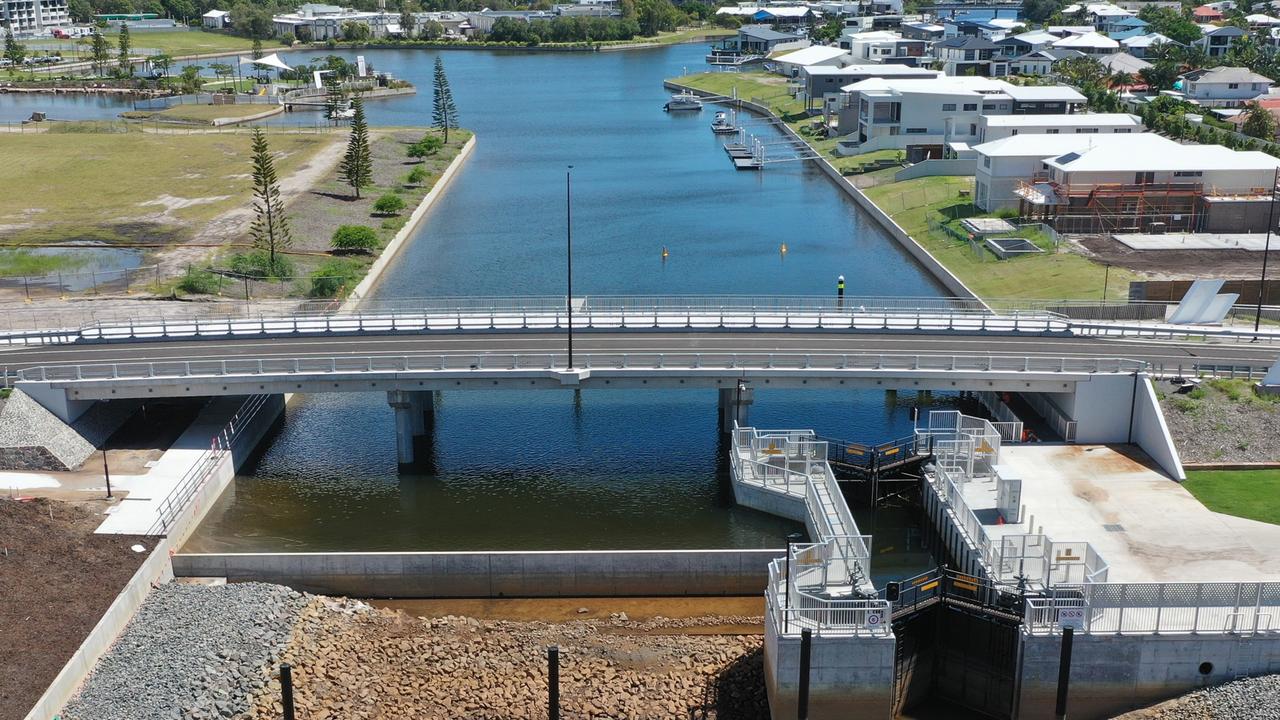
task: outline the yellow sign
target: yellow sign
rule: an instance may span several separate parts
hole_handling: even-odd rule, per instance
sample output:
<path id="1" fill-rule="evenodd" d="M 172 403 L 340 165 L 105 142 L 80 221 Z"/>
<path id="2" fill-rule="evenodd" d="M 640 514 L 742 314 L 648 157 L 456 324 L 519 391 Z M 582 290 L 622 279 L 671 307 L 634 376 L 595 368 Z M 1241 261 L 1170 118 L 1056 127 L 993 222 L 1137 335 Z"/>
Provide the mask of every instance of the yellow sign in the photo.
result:
<path id="1" fill-rule="evenodd" d="M 885 456 L 889 456 L 894 455 L 900 452 L 900 448 L 895 448 L 888 450 L 883 453 Z"/>
<path id="2" fill-rule="evenodd" d="M 936 580 L 934 580 L 918 588 L 923 592 L 931 590 L 937 587 L 940 582 Z"/>
<path id="3" fill-rule="evenodd" d="M 985 440 L 982 440 L 978 446 L 975 449 L 976 452 L 981 453 L 990 454 L 995 452 L 994 448 Z"/>
<path id="4" fill-rule="evenodd" d="M 860 456 L 864 454 L 863 449 L 857 448 L 851 446 L 845 449 L 849 454 L 858 455 Z"/>
<path id="5" fill-rule="evenodd" d="M 953 583 L 954 587 L 971 591 L 976 592 L 978 586 L 967 582 L 957 581 Z"/>
<path id="6" fill-rule="evenodd" d="M 773 455 L 781 454 L 781 450 L 778 449 L 775 443 L 771 441 L 768 446 L 762 451 L 766 454 Z"/>

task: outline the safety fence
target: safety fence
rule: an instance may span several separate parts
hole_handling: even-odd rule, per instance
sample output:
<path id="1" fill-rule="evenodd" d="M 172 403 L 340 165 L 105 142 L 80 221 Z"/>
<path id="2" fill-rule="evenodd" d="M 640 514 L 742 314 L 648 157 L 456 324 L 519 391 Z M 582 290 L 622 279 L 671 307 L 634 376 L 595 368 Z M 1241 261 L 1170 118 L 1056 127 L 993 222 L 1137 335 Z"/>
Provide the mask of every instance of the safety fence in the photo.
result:
<path id="1" fill-rule="evenodd" d="M 1077 430 L 1077 421 L 1073 420 L 1065 413 L 1048 397 L 1042 393 L 1022 393 L 1021 396 L 1045 421 L 1064 442 L 1073 444 L 1076 440 Z"/>
<path id="2" fill-rule="evenodd" d="M 437 372 L 478 371 L 558 371 L 568 368 L 567 355 L 556 353 L 485 353 L 481 354 L 397 355 L 173 361 L 45 366 L 21 370 L 19 379 L 37 382 L 252 376 L 278 375 Z M 576 369 L 661 371 L 734 370 L 875 371 L 957 371 L 1029 373 L 1134 373 L 1144 365 L 1134 360 L 1030 357 L 754 353 L 594 353 L 574 355 Z"/>
<path id="3" fill-rule="evenodd" d="M 990 423 L 992 427 L 999 435 L 1002 443 L 1017 443 L 1022 441 L 1024 425 L 1022 421 L 996 392 L 980 391 L 974 394 L 979 403 L 996 419 Z"/>
<path id="4" fill-rule="evenodd" d="M 1044 597 L 1027 597 L 1024 624 L 1030 634 L 1055 634 L 1068 625 L 1078 632 L 1092 634 L 1222 634 L 1253 635 L 1280 632 L 1280 582 L 1209 582 L 1205 583 L 1098 583 L 1055 587 Z"/>
<path id="5" fill-rule="evenodd" d="M 769 566 L 769 583 L 765 593 L 766 613 L 779 633 L 783 635 L 795 635 L 806 629 L 818 636 L 853 636 L 886 637 L 891 634 L 891 607 L 888 601 L 873 597 L 829 598 L 802 591 L 787 579 L 785 564 L 780 560 L 773 560 Z"/>
<path id="6" fill-rule="evenodd" d="M 248 398 L 223 428 L 212 436 L 209 449 L 204 452 L 169 493 L 157 506 L 157 518 L 146 535 L 165 535 L 190 501 L 232 450 L 233 446 L 244 430 L 268 401 L 270 395 L 256 395 Z"/>

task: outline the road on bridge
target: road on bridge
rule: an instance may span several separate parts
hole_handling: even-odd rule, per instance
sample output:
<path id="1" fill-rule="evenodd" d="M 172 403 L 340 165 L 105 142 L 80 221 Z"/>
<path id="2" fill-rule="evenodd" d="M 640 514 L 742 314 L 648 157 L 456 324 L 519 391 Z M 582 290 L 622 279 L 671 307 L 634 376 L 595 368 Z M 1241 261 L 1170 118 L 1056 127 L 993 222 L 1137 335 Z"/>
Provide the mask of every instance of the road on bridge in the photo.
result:
<path id="1" fill-rule="evenodd" d="M 1083 337 L 1029 337 L 983 334 L 883 334 L 843 331 L 688 331 L 661 332 L 641 331 L 580 331 L 574 335 L 576 353 L 741 353 L 947 355 L 982 356 L 988 355 L 1066 358 L 1122 358 L 1146 361 L 1169 375 L 1182 366 L 1190 375 L 1195 364 L 1264 371 L 1275 362 L 1280 349 L 1270 344 L 1189 342 Z M 28 367 L 45 366 L 251 358 L 294 358 L 352 356 L 390 356 L 495 353 L 510 354 L 563 353 L 566 334 L 535 331 L 489 331 L 484 332 L 412 334 L 401 333 L 284 337 L 222 337 L 193 341 L 131 341 L 91 342 L 0 350 L 0 367 L 11 373 Z"/>

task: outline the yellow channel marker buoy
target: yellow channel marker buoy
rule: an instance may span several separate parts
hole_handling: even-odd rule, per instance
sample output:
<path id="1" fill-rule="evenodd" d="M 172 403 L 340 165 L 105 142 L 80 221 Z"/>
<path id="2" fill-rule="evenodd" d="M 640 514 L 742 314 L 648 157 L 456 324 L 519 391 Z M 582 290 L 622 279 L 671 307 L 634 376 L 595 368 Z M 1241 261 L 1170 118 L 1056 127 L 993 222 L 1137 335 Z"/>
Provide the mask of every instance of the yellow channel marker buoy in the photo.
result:
<path id="1" fill-rule="evenodd" d="M 786 243 L 782 243 L 780 246 L 780 253 L 784 255 L 788 252 L 788 248 Z"/>
<path id="2" fill-rule="evenodd" d="M 667 259 L 669 255 L 669 252 L 666 246 L 663 246 L 661 253 L 661 256 L 663 260 Z"/>

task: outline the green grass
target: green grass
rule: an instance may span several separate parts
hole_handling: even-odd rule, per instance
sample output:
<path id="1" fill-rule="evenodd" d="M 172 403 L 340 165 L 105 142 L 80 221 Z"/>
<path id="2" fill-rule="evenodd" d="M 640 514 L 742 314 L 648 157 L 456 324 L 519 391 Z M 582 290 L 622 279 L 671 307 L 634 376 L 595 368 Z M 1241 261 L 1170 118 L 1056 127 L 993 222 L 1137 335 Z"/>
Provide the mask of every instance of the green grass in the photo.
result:
<path id="1" fill-rule="evenodd" d="M 701 38 L 736 36 L 737 30 L 713 27 L 705 27 L 703 28 L 695 28 L 673 32 L 661 32 L 658 36 L 649 38 L 637 38 L 631 42 L 650 42 L 664 45 L 691 42 Z"/>
<path id="2" fill-rule="evenodd" d="M 746 100 L 755 100 L 770 107 L 774 112 L 785 119 L 791 120 L 790 116 L 802 114 L 804 110 L 803 104 L 788 94 L 786 79 L 779 75 L 762 72 L 725 73 L 693 74 L 674 78 L 673 82 L 725 96 L 732 96 L 736 88 L 738 98 Z"/>
<path id="3" fill-rule="evenodd" d="M 260 114 L 271 110 L 273 106 L 264 104 L 232 104 L 226 105 L 183 104 L 173 106 L 161 112 L 155 113 L 150 117 L 162 120 L 168 119 L 172 120 L 191 121 L 212 124 L 214 120 L 225 118 L 242 118 Z"/>
<path id="4" fill-rule="evenodd" d="M 1209 509 L 1213 511 L 1268 523 L 1280 524 L 1280 470 L 1244 470 L 1240 471 L 1189 471 L 1184 487 Z"/>
<path id="5" fill-rule="evenodd" d="M 252 49 L 252 40 L 241 37 L 197 30 L 183 31 L 135 31 L 131 33 L 132 46 L 138 54 L 151 50 L 167 53 L 175 57 L 247 50 Z M 68 50 L 88 51 L 89 43 L 79 44 L 73 40 L 40 42 L 52 48 L 54 42 Z M 117 33 L 113 31 L 104 34 L 110 41 L 115 42 Z M 269 41 L 263 43 L 266 51 L 271 53 L 273 43 Z"/>
<path id="6" fill-rule="evenodd" d="M 5 158 L 5 172 L 0 174 L 0 226 L 10 225 L 0 242 L 51 242 L 83 238 L 88 230 L 114 228 L 96 233 L 146 241 L 163 240 L 164 231 L 153 235 L 149 229 L 190 230 L 232 208 L 247 206 L 250 194 L 250 137 L 247 133 L 161 134 L 137 132 L 66 132 L 0 135 L 0 157 Z M 270 133 L 269 138 L 279 176 L 286 178 L 330 143 L 340 139 L 337 135 Z M 148 229 L 132 231 L 131 226 Z"/>
<path id="7" fill-rule="evenodd" d="M 40 255 L 24 249 L 0 249 L 0 277 L 31 276 L 43 275 L 62 270 L 70 270 L 85 264 L 83 259 L 65 255 Z"/>

